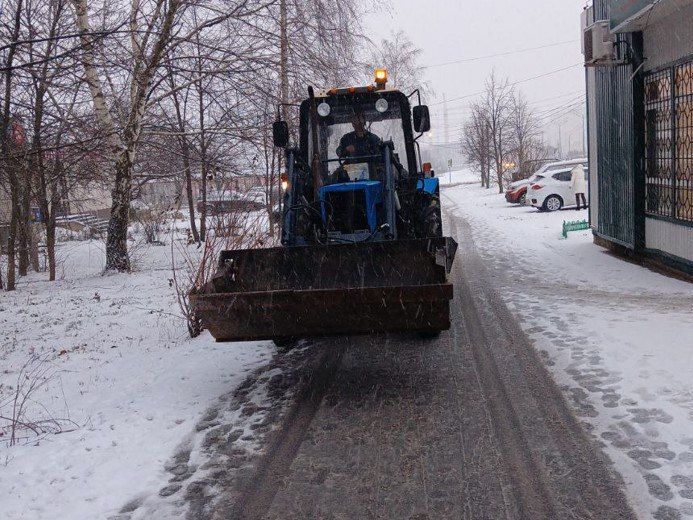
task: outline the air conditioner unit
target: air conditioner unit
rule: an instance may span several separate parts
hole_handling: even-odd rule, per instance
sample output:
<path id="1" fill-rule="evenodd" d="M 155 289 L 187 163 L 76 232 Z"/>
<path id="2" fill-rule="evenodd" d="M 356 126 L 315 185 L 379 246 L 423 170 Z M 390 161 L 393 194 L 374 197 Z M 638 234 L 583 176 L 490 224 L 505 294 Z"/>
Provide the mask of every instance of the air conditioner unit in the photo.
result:
<path id="1" fill-rule="evenodd" d="M 583 36 L 583 53 L 585 57 L 585 66 L 600 66 L 617 65 L 618 63 L 615 35 L 611 33 L 609 20 L 601 20 L 595 22 L 584 29 Z"/>

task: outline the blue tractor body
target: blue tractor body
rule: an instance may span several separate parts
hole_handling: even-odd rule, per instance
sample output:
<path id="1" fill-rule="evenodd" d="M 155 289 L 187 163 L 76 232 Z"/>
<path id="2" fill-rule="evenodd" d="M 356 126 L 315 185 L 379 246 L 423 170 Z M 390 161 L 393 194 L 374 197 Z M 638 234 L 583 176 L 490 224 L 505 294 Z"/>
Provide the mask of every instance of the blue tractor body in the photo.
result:
<path id="1" fill-rule="evenodd" d="M 417 184 L 417 189 L 424 192 L 434 196 L 438 196 L 439 192 L 439 179 L 434 177 L 428 177 L 419 180 Z"/>
<path id="2" fill-rule="evenodd" d="M 379 222 L 379 209 L 382 205 L 383 199 L 382 183 L 378 181 L 361 180 L 357 181 L 328 185 L 320 188 L 320 202 L 323 222 L 329 232 L 341 232 L 346 235 L 351 235 L 353 241 L 366 238 L 375 233 L 382 222 Z"/>

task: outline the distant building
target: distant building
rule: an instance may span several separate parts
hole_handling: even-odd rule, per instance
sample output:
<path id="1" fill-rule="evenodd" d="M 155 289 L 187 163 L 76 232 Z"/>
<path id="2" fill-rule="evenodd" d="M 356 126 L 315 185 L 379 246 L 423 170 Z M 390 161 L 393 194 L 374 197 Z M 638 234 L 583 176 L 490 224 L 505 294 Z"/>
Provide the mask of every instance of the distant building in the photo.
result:
<path id="1" fill-rule="evenodd" d="M 584 45 L 586 60 L 591 65 L 586 70 L 590 172 L 590 219 L 596 242 L 624 254 L 651 259 L 689 274 L 693 273 L 693 0 L 594 0 L 593 5 L 583 13 Z"/>
<path id="2" fill-rule="evenodd" d="M 100 183 L 93 182 L 85 185 L 77 185 L 70 188 L 60 208 L 57 209 L 57 215 L 78 214 L 89 214 L 102 219 L 106 219 L 110 217 L 111 201 L 111 195 L 110 188 Z"/>
<path id="3" fill-rule="evenodd" d="M 163 210 L 176 206 L 187 207 L 187 196 L 184 179 L 166 177 L 150 179 L 143 183 L 136 192 L 137 198 L 149 207 Z M 266 180 L 264 176 L 255 174 L 239 175 L 230 174 L 222 176 L 212 176 L 207 182 L 207 192 L 235 191 L 244 194 L 252 188 L 265 186 Z M 197 203 L 201 198 L 201 183 L 199 176 L 193 178 L 192 185 L 193 203 Z"/>

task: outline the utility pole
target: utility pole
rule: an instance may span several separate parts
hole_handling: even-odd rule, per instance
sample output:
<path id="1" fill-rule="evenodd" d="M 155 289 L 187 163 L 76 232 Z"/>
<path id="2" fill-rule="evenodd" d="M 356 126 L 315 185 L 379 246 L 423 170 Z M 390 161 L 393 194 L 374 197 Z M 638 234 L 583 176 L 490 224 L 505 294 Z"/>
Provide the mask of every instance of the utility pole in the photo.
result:
<path id="1" fill-rule="evenodd" d="M 287 9 L 286 0 L 280 0 L 280 79 L 280 89 L 281 115 L 282 119 L 288 122 L 289 115 L 287 106 L 289 95 L 288 70 L 288 47 L 287 24 Z M 283 154 L 273 147 L 272 154 L 278 153 L 276 182 L 278 190 L 279 206 L 280 213 L 283 209 L 282 206 L 283 198 L 281 192 L 281 176 L 283 168 Z M 274 178 L 272 178 L 270 184 L 270 205 L 272 212 L 274 208 Z M 270 222 L 270 228 L 273 233 L 273 224 Z"/>
<path id="2" fill-rule="evenodd" d="M 280 92 L 282 107 L 282 117 L 284 120 L 288 120 L 288 107 L 284 104 L 288 103 L 289 92 L 288 77 L 288 50 L 287 27 L 287 9 L 286 0 L 280 0 Z"/>
<path id="3" fill-rule="evenodd" d="M 443 149 L 445 150 L 445 159 L 449 164 L 450 160 L 449 141 L 449 129 L 448 108 L 445 94 L 443 94 L 443 106 L 444 112 L 443 116 L 444 130 L 444 145 Z"/>
<path id="4" fill-rule="evenodd" d="M 568 154 L 569 156 L 572 152 L 572 134 L 569 134 L 568 139 L 569 140 L 568 145 Z"/>
<path id="5" fill-rule="evenodd" d="M 587 157 L 587 137 L 588 131 L 587 133 L 586 118 L 585 113 L 582 113 L 582 122 L 583 128 L 582 141 L 583 157 Z"/>
<path id="6" fill-rule="evenodd" d="M 443 94 L 444 122 L 444 142 L 446 146 L 449 144 L 449 135 L 448 112 L 448 108 L 445 94 Z"/>
<path id="7" fill-rule="evenodd" d="M 563 157 L 562 140 L 562 126 L 559 122 L 558 127 L 559 136 L 558 145 L 559 157 L 562 161 Z"/>

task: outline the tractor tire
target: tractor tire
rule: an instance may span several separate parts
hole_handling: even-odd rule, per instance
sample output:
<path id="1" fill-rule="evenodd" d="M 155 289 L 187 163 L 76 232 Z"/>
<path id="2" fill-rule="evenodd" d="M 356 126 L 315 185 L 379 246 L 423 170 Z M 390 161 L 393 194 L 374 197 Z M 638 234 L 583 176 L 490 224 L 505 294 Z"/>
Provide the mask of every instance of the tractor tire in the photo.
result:
<path id="1" fill-rule="evenodd" d="M 299 338 L 291 337 L 286 338 L 277 338 L 273 340 L 273 342 L 277 349 L 284 351 L 292 350 L 292 349 L 296 348 L 300 340 Z"/>
<path id="2" fill-rule="evenodd" d="M 424 340 L 425 341 L 431 341 L 436 339 L 440 336 L 441 332 L 442 331 L 433 330 L 429 330 L 431 331 L 421 331 L 417 333 L 420 339 Z"/>
<path id="3" fill-rule="evenodd" d="M 441 212 L 440 199 L 436 197 L 430 197 L 426 203 L 423 212 L 422 225 L 423 223 L 422 236 L 426 238 L 435 237 L 442 237 L 443 235 Z"/>

